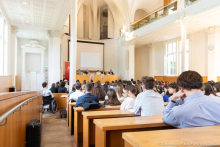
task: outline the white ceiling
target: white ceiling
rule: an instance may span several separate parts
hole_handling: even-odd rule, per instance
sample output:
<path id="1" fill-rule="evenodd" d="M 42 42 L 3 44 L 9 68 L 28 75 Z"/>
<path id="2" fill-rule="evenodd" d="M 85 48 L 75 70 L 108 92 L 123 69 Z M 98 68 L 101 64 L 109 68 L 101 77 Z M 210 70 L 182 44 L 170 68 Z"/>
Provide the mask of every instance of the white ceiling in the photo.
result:
<path id="1" fill-rule="evenodd" d="M 177 22 L 173 24 L 157 30 L 153 32 L 147 34 L 137 38 L 136 41 L 136 45 L 135 43 L 136 48 L 139 48 L 145 46 L 150 43 L 154 43 L 168 40 L 176 38 L 181 36 L 181 27 L 179 22 Z M 209 27 L 218 25 L 219 27 L 220 25 L 220 16 L 219 18 L 220 11 L 220 7 L 217 7 L 217 8 L 201 13 L 190 18 L 188 18 L 189 20 L 187 27 L 187 33 L 189 34 L 203 30 L 207 29 Z"/>
<path id="2" fill-rule="evenodd" d="M 63 25 L 65 22 L 70 12 L 70 0 L 0 0 L 1 3 L 9 19 L 12 26 L 17 26 L 19 30 L 20 29 L 39 31 L 54 30 L 61 30 Z M 28 4 L 24 4 L 25 1 Z"/>

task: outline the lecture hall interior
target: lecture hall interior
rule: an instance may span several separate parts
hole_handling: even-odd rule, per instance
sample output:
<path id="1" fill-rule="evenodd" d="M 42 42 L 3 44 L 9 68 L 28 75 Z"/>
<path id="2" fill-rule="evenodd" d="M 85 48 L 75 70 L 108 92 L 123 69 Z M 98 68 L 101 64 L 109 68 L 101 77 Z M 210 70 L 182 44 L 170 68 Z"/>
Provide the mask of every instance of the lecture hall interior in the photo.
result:
<path id="1" fill-rule="evenodd" d="M 220 0 L 0 0 L 0 147 L 142 147 L 177 146 L 220 146 L 220 27 Z"/>

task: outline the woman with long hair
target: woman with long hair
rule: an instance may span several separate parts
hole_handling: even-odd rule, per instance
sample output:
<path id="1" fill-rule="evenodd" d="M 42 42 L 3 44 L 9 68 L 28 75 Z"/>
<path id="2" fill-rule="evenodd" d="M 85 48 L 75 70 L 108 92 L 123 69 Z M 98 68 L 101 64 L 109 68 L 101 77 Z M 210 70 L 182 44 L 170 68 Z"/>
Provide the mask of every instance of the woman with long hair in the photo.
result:
<path id="1" fill-rule="evenodd" d="M 104 103 L 104 105 L 108 105 L 112 106 L 121 105 L 121 103 L 118 99 L 116 93 L 114 89 L 111 89 L 107 92 L 108 100 L 107 99 Z"/>
<path id="2" fill-rule="evenodd" d="M 135 96 L 137 92 L 137 90 L 135 86 L 131 85 L 128 87 L 128 95 L 129 97 L 125 99 L 121 105 L 120 111 L 121 110 L 129 110 L 134 108 L 135 100 L 136 100 L 136 96 Z"/>
<path id="3" fill-rule="evenodd" d="M 203 94 L 209 96 L 217 96 L 211 85 L 208 83 L 204 83 L 202 89 Z"/>
<path id="4" fill-rule="evenodd" d="M 92 92 L 92 95 L 97 96 L 99 99 L 99 101 L 104 101 L 105 99 L 106 94 L 104 90 L 102 88 L 100 81 L 99 81 L 95 83 L 94 88 Z"/>
<path id="5" fill-rule="evenodd" d="M 126 97 L 127 99 L 127 93 L 126 93 L 122 90 L 124 89 L 123 85 L 119 84 L 118 86 L 117 84 L 116 91 L 117 97 L 119 101 L 124 101 L 125 99 Z"/>

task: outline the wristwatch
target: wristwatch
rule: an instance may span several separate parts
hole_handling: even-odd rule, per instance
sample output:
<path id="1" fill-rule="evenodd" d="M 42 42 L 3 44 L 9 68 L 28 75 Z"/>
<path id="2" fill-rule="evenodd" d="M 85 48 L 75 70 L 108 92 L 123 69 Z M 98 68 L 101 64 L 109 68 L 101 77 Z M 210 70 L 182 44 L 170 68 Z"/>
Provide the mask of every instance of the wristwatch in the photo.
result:
<path id="1" fill-rule="evenodd" d="M 171 101 L 171 102 L 176 103 L 176 101 L 172 100 Z"/>

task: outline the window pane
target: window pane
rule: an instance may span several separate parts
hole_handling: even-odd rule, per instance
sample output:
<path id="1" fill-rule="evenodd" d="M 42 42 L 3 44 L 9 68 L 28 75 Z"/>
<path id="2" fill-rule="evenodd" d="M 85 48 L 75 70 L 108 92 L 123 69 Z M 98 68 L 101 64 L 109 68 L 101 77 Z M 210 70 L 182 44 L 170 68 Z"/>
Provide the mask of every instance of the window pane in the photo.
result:
<path id="1" fill-rule="evenodd" d="M 183 42 L 179 41 L 179 52 L 182 52 L 182 43 Z"/>
<path id="2" fill-rule="evenodd" d="M 189 52 L 186 52 L 185 57 L 185 70 L 188 71 L 189 69 Z"/>
<path id="3" fill-rule="evenodd" d="M 182 70 L 182 54 L 180 52 L 179 57 L 179 74 L 181 74 Z"/>
<path id="4" fill-rule="evenodd" d="M 173 58 L 174 60 L 173 55 L 168 55 L 168 75 L 173 75 L 173 67 L 174 61 L 173 62 Z"/>
<path id="5" fill-rule="evenodd" d="M 169 74 L 167 72 L 167 56 L 165 54 L 164 59 L 164 75 L 165 75 Z"/>
<path id="6" fill-rule="evenodd" d="M 168 46 L 168 53 L 172 53 L 172 43 L 169 43 Z"/>
<path id="7" fill-rule="evenodd" d="M 189 49 L 189 39 L 187 39 L 186 42 L 186 51 L 190 50 Z"/>
<path id="8" fill-rule="evenodd" d="M 176 42 L 174 42 L 173 45 L 173 53 L 177 52 L 176 51 Z"/>

